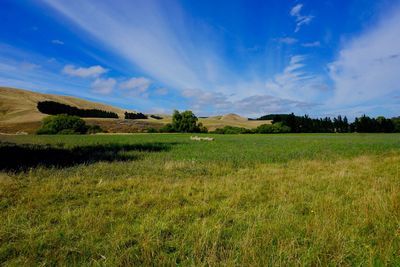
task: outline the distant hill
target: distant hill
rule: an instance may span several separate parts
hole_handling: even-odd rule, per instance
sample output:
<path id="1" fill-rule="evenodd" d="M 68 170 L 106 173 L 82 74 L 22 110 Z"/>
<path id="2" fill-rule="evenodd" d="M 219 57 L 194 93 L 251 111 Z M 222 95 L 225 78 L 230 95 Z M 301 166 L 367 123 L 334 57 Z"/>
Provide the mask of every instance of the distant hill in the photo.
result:
<path id="1" fill-rule="evenodd" d="M 39 101 L 50 100 L 84 109 L 97 109 L 114 112 L 118 114 L 120 118 L 123 118 L 125 110 L 108 105 L 90 101 L 74 97 L 40 93 L 31 91 L 12 88 L 0 87 L 0 122 L 18 123 L 39 121 L 47 115 L 40 113 L 37 109 L 37 104 Z"/>
<path id="2" fill-rule="evenodd" d="M 241 122 L 248 121 L 248 119 L 240 116 L 241 115 L 233 114 L 235 113 L 231 113 L 229 114 L 223 115 L 221 118 L 221 120 L 228 121 L 237 121 Z"/>
<path id="3" fill-rule="evenodd" d="M 148 119 L 128 120 L 124 120 L 124 113 L 126 110 L 108 105 L 90 101 L 74 97 L 40 93 L 26 90 L 4 87 L 0 87 L 0 133 L 14 133 L 22 131 L 29 133 L 33 133 L 39 127 L 43 118 L 48 115 L 40 113 L 37 109 L 37 102 L 47 100 L 53 101 L 84 109 L 98 109 L 118 113 L 119 119 L 84 118 L 90 124 L 97 124 L 109 132 L 137 132 L 146 131 L 147 128 L 159 128 L 172 121 L 171 115 L 155 114 L 161 116 L 162 120 L 149 117 Z M 205 118 L 199 118 L 199 121 L 210 130 L 214 130 L 228 125 L 237 127 L 254 128 L 262 124 L 269 123 L 268 121 L 261 121 L 249 120 L 236 114 L 228 114 L 220 116 L 213 116 Z"/>
<path id="4" fill-rule="evenodd" d="M 271 122 L 267 121 L 262 121 L 248 120 L 248 118 L 243 117 L 239 115 L 230 113 L 225 115 L 219 116 L 212 116 L 207 118 L 201 119 L 199 119 L 199 122 L 202 122 L 204 126 L 205 126 L 210 130 L 214 130 L 217 128 L 221 128 L 225 126 L 231 126 L 249 128 L 255 128 L 260 125 L 263 124 L 268 124 Z"/>

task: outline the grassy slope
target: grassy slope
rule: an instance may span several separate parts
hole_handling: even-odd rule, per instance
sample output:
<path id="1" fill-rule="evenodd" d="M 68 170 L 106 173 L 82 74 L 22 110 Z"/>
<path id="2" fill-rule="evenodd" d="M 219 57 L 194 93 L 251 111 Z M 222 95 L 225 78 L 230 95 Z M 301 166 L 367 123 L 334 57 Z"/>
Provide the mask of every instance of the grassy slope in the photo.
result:
<path id="1" fill-rule="evenodd" d="M 116 112 L 123 119 L 125 110 L 99 103 L 89 101 L 73 97 L 45 94 L 30 91 L 11 88 L 0 87 L 0 132 L 11 133 L 15 133 L 21 131 L 32 133 L 40 126 L 40 122 L 46 115 L 39 112 L 36 107 L 38 101 L 50 100 L 86 109 L 93 108 Z M 120 119 L 84 119 L 93 124 L 98 124 L 110 132 L 139 132 L 151 127 L 155 128 L 159 128 L 163 125 L 171 122 L 171 116 L 160 115 L 164 118 L 161 120 L 150 118 L 146 120 L 130 120 L 128 121 Z M 236 115 L 231 114 L 224 116 L 216 116 L 198 120 L 211 130 L 228 125 L 240 127 L 254 128 L 261 124 L 270 123 L 269 121 L 251 121 Z"/>
<path id="2" fill-rule="evenodd" d="M 67 265 L 96 264 L 117 265 L 173 265 L 177 263 L 184 265 L 286 265 L 400 265 L 400 134 L 332 134 L 215 136 L 215 142 L 191 142 L 188 135 L 166 134 L 116 136 L 2 136 L 2 141 L 21 143 L 52 144 L 66 150 L 102 145 L 127 146 L 118 152 L 127 162 L 116 156 L 114 163 L 94 160 L 91 164 L 60 168 L 42 167 L 23 172 L 0 172 L 0 217 L 4 219 L 0 227 L 0 262 L 12 265 L 53 264 Z M 128 148 L 132 146 L 160 143 L 171 146 L 169 150 L 154 152 Z"/>
<path id="3" fill-rule="evenodd" d="M 72 97 L 39 93 L 25 90 L 10 88 L 0 87 L 0 121 L 3 123 L 16 123 L 40 121 L 45 115 L 41 113 L 37 110 L 36 106 L 39 101 L 49 100 L 58 102 L 81 108 L 89 109 L 92 108 L 105 110 L 114 112 L 123 117 L 124 110 L 103 104 Z"/>

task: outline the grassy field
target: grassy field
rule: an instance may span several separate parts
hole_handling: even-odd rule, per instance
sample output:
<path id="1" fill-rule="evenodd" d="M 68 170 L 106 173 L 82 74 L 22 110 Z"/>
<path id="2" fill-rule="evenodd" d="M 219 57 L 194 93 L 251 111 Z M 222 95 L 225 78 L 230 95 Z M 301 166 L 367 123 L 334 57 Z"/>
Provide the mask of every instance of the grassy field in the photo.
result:
<path id="1" fill-rule="evenodd" d="M 1 136 L 0 157 L 0 264 L 13 266 L 50 265 L 102 265 L 107 266 L 144 265 L 167 266 L 171 265 L 286 266 L 335 266 L 339 265 L 360 266 L 400 265 L 400 134 L 349 134 L 215 135 L 214 142 L 194 142 L 185 134 L 136 134 L 132 135 L 59 136 Z"/>

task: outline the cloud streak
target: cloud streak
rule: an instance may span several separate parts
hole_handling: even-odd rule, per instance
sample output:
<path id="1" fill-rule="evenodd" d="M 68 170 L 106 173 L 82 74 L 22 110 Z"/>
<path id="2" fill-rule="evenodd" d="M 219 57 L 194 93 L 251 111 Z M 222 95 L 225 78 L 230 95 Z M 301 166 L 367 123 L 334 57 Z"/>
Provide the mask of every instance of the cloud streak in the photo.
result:
<path id="1" fill-rule="evenodd" d="M 307 57 L 303 55 L 296 55 L 291 57 L 289 63 L 282 72 L 277 74 L 266 82 L 265 87 L 267 90 L 268 94 L 278 97 L 295 101 L 312 102 L 317 100 L 327 89 L 322 77 L 305 70 L 306 65 L 305 62 Z"/>
<path id="2" fill-rule="evenodd" d="M 108 70 L 100 66 L 93 66 L 86 68 L 80 67 L 76 67 L 73 65 L 66 65 L 61 72 L 70 76 L 85 78 L 92 77 L 97 77 L 107 72 Z"/>
<path id="3" fill-rule="evenodd" d="M 91 85 L 92 90 L 96 93 L 103 94 L 110 94 L 113 90 L 116 84 L 116 80 L 112 78 L 108 78 L 106 79 L 96 79 Z"/>
<path id="4" fill-rule="evenodd" d="M 303 7 L 303 4 L 299 4 L 301 3 L 297 4 L 290 10 L 290 15 L 295 18 L 296 22 L 296 25 L 295 32 L 301 31 L 300 30 L 303 25 L 308 25 L 314 18 L 314 16 L 310 15 L 301 15 L 301 11 Z"/>
<path id="5" fill-rule="evenodd" d="M 50 42 L 57 45 L 64 45 L 64 42 L 60 40 L 56 39 L 54 39 Z"/>
<path id="6" fill-rule="evenodd" d="M 121 83 L 120 83 L 119 87 L 122 89 L 126 90 L 130 90 L 135 91 L 139 93 L 143 93 L 148 89 L 152 82 L 152 81 L 146 78 L 142 77 L 134 77 L 130 79 Z"/>

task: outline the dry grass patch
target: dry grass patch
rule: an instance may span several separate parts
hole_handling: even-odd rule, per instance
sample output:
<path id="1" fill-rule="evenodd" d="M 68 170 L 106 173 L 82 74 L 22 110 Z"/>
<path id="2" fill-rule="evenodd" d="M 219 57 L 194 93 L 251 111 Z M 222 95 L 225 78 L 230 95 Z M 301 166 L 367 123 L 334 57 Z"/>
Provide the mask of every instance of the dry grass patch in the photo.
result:
<path id="1" fill-rule="evenodd" d="M 90 264 L 123 265 L 127 264 L 158 265 L 238 265 L 242 266 L 267 265 L 369 265 L 384 264 L 395 265 L 399 263 L 400 187 L 399 172 L 400 156 L 396 153 L 385 156 L 362 156 L 350 159 L 335 161 L 306 160 L 289 162 L 285 164 L 259 164 L 252 168 L 233 169 L 226 165 L 220 166 L 214 162 L 202 166 L 192 161 L 141 162 L 143 169 L 153 168 L 153 175 L 138 176 L 123 178 L 113 177 L 109 164 L 98 163 L 96 174 L 76 169 L 62 173 L 46 170 L 37 170 L 27 174 L 11 177 L 19 181 L 12 194 L 6 183 L 0 183 L 2 198 L 1 216 L 5 219 L 0 231 L 1 248 L 0 255 L 3 263 L 30 265 L 34 263 L 51 264 Z M 203 167 L 219 176 L 200 171 Z M 138 167 L 137 163 L 131 163 L 133 169 Z"/>

